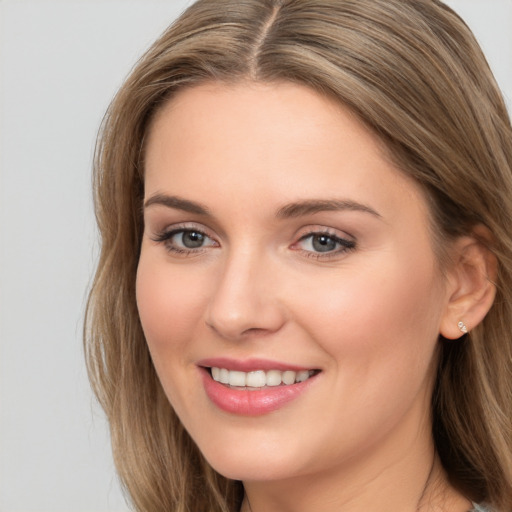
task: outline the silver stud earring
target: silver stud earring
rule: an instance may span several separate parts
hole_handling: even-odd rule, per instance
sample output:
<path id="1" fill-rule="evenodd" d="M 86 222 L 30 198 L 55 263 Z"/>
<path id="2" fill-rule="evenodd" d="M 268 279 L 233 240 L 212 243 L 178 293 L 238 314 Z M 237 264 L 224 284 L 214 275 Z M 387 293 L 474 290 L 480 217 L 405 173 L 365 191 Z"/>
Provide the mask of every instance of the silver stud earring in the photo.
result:
<path id="1" fill-rule="evenodd" d="M 468 332 L 468 330 L 464 322 L 460 321 L 458 323 L 458 327 L 462 333 L 467 334 Z"/>

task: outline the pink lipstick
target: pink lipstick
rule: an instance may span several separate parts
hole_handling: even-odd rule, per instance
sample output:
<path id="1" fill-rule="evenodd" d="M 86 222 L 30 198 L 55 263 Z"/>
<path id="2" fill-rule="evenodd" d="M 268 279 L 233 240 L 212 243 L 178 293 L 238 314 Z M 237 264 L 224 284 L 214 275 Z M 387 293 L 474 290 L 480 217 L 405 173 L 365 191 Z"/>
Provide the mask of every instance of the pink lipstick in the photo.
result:
<path id="1" fill-rule="evenodd" d="M 319 371 L 262 359 L 240 360 L 235 360 L 223 358 L 204 359 L 198 363 L 206 394 L 213 404 L 223 411 L 244 416 L 254 416 L 266 414 L 279 409 L 305 392 L 316 379 Z"/>

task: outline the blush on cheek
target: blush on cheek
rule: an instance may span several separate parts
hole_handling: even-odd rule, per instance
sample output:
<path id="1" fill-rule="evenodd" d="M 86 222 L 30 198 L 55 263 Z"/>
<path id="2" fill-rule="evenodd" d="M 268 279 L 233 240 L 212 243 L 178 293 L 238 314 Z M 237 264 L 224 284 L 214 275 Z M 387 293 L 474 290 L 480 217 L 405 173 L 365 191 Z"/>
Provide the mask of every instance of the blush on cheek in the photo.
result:
<path id="1" fill-rule="evenodd" d="M 138 309 L 141 322 L 148 344 L 163 345 L 184 343 L 194 330 L 199 321 L 201 314 L 203 301 L 201 291 L 196 285 L 178 272 L 172 272 L 166 267 L 162 268 L 148 260 L 141 258 L 137 274 L 136 289 L 136 296 Z"/>
<path id="2" fill-rule="evenodd" d="M 165 293 L 165 287 L 162 283 L 157 272 L 149 264 L 148 266 L 142 258 L 138 268 L 136 284 L 136 298 L 139 315 L 145 336 L 151 350 L 155 344 L 158 345 L 166 340 L 172 317 L 169 313 L 172 309 L 172 300 L 173 294 Z"/>
<path id="3" fill-rule="evenodd" d="M 417 253 L 413 264 L 398 254 L 395 258 L 389 259 L 387 265 L 383 265 L 384 260 L 379 254 L 373 259 L 367 258 L 364 272 L 347 272 L 337 287 L 317 281 L 317 286 L 309 285 L 307 297 L 303 297 L 301 309 L 303 317 L 317 326 L 316 336 L 323 341 L 332 339 L 332 351 L 346 354 L 347 351 L 364 359 L 370 354 L 380 355 L 397 353 L 392 357 L 398 357 L 401 352 L 407 354 L 415 343 L 424 344 L 427 351 L 431 351 L 437 337 L 439 317 L 442 305 L 442 287 L 435 285 L 440 279 L 432 260 Z"/>

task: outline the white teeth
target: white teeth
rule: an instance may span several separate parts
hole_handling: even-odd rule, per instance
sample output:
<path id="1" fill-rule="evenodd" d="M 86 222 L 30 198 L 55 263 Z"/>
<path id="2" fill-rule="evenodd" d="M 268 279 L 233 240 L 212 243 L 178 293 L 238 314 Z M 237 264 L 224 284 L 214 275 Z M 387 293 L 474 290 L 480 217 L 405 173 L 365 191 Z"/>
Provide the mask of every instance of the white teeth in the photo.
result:
<path id="1" fill-rule="evenodd" d="M 230 372 L 226 369 L 220 369 L 219 372 L 219 382 L 223 383 L 224 384 L 229 384 L 229 374 Z"/>
<path id="2" fill-rule="evenodd" d="M 310 377 L 310 375 L 309 371 L 305 370 L 306 371 L 301 371 L 297 373 L 296 380 L 298 382 L 302 382 L 306 380 Z"/>
<path id="3" fill-rule="evenodd" d="M 246 382 L 246 386 L 253 387 L 264 387 L 266 384 L 266 375 L 264 371 L 261 370 L 257 371 L 247 372 Z M 215 376 L 214 379 L 215 381 Z"/>
<path id="4" fill-rule="evenodd" d="M 220 381 L 220 369 L 215 367 L 212 367 L 211 370 L 213 379 L 217 381 Z"/>
<path id="5" fill-rule="evenodd" d="M 229 385 L 234 386 L 241 387 L 245 387 L 246 385 L 246 374 L 245 372 L 237 371 L 230 371 L 229 374 Z"/>
<path id="6" fill-rule="evenodd" d="M 284 371 L 282 375 L 282 383 L 286 385 L 289 385 L 295 383 L 296 376 L 296 372 L 294 371 Z"/>
<path id="7" fill-rule="evenodd" d="M 268 370 L 266 374 L 266 385 L 269 386 L 278 386 L 281 384 L 282 380 L 282 372 L 277 370 Z"/>
<path id="8" fill-rule="evenodd" d="M 259 370 L 248 372 L 229 370 L 223 368 L 211 367 L 211 373 L 212 377 L 215 381 L 235 387 L 261 388 L 266 386 L 273 387 L 283 385 L 290 385 L 296 383 L 302 382 L 306 380 L 316 372 L 311 370 L 305 370 L 297 372 L 289 370 L 283 372 L 278 370 L 271 370 L 267 371 Z"/>

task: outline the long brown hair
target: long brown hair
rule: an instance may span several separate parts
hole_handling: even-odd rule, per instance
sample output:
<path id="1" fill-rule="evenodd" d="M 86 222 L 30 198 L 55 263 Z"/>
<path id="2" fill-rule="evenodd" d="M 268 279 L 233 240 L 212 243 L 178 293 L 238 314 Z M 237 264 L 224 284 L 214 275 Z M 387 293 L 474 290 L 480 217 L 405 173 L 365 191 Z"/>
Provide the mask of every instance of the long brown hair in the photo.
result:
<path id="1" fill-rule="evenodd" d="M 135 279 L 143 230 L 142 203 L 144 184 L 144 138 L 154 113 L 179 89 L 207 81 L 234 82 L 244 80 L 267 82 L 289 81 L 305 85 L 348 106 L 382 139 L 398 167 L 422 185 L 431 205 L 435 243 L 440 259 L 447 239 L 470 233 L 475 224 L 484 224 L 496 240 L 492 248 L 498 261 L 497 298 L 486 319 L 461 342 L 448 344 L 440 340 L 440 359 L 433 401 L 433 433 L 438 453 L 453 483 L 475 501 L 485 501 L 503 511 L 512 509 L 512 229 L 512 130 L 504 102 L 479 46 L 463 21 L 439 0 L 200 0 L 193 5 L 163 34 L 138 63 L 109 108 L 98 141 L 94 172 L 95 207 L 101 240 L 101 253 L 88 304 L 85 328 L 86 355 L 90 380 L 109 420 L 115 461 L 120 477 L 138 512 L 237 511 L 242 499 L 242 486 L 213 472 L 182 427 L 162 391 L 143 336 L 135 301 Z"/>

